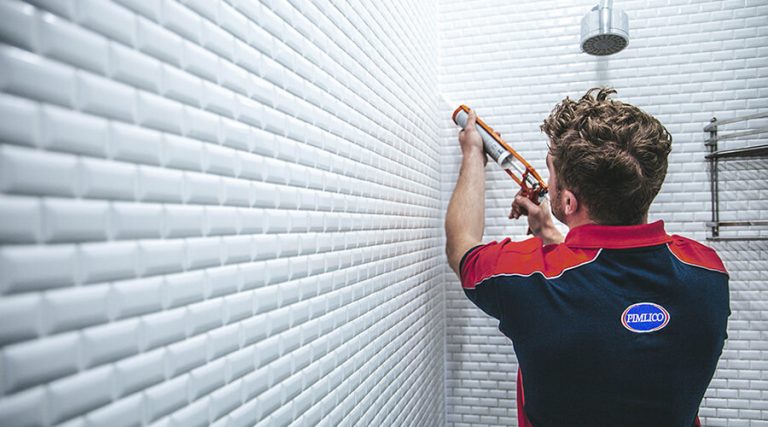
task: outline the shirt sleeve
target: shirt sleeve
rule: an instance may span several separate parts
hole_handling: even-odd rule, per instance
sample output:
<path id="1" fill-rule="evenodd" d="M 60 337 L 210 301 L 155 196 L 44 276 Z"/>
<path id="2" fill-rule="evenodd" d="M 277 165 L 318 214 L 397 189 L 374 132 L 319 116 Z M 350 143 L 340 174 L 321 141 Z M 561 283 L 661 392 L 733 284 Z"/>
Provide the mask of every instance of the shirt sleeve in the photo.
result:
<path id="1" fill-rule="evenodd" d="M 475 273 L 478 269 L 488 271 L 490 264 L 494 264 L 498 258 L 498 251 L 500 246 L 497 242 L 477 246 L 469 250 L 462 258 L 460 265 L 460 272 L 462 287 L 467 297 L 479 308 L 487 314 L 497 319 L 501 317 L 497 289 L 487 280 L 480 283 L 475 283 L 474 280 L 479 276 Z"/>
<path id="2" fill-rule="evenodd" d="M 513 242 L 508 238 L 500 242 L 493 242 L 472 248 L 463 257 L 460 264 L 460 272 L 462 287 L 468 298 L 479 308 L 489 315 L 497 319 L 501 320 L 501 307 L 500 294 L 498 288 L 500 280 L 499 276 L 516 272 L 515 266 L 520 266 L 525 269 L 541 264 L 542 256 L 542 243 L 540 239 L 534 238 L 519 242 Z"/>

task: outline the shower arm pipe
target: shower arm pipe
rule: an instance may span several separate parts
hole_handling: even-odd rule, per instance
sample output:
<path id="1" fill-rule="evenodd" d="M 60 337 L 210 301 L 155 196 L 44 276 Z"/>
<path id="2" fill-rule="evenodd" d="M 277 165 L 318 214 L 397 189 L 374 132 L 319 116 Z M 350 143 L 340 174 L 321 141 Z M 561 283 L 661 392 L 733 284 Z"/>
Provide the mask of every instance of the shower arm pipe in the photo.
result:
<path id="1" fill-rule="evenodd" d="M 600 12 L 601 16 L 600 23 L 600 33 L 608 33 L 612 27 L 612 16 L 613 0 L 601 0 L 600 7 Z"/>

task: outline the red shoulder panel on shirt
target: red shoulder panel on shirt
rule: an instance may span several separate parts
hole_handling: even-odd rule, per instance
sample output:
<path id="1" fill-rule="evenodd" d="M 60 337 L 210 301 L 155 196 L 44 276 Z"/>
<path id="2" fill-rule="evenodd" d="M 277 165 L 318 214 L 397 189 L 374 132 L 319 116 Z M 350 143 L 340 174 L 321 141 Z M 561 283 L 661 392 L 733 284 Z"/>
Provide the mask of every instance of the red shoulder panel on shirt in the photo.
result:
<path id="1" fill-rule="evenodd" d="M 728 273 L 722 261 L 714 250 L 694 240 L 676 235 L 671 236 L 673 240 L 668 246 L 670 250 L 677 259 L 686 264 L 727 274 Z"/>
<path id="2" fill-rule="evenodd" d="M 542 240 L 538 238 L 533 238 L 518 242 L 513 242 L 508 238 L 498 242 L 493 242 L 474 248 L 465 257 L 461 269 L 461 278 L 462 286 L 467 289 L 474 289 L 478 284 L 487 279 L 495 276 L 506 275 L 528 276 L 539 273 L 548 278 L 553 278 L 558 276 L 568 269 L 576 267 L 593 261 L 599 253 L 599 249 L 578 249 L 570 248 L 563 244 L 544 246 Z"/>

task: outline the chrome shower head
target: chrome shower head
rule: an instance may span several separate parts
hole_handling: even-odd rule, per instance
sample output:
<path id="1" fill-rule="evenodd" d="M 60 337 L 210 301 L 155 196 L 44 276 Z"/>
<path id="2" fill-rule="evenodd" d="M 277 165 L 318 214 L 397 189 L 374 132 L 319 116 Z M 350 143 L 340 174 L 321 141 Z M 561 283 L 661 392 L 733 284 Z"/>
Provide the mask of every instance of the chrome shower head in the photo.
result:
<path id="1" fill-rule="evenodd" d="M 614 9 L 612 6 L 613 0 L 604 1 L 592 8 L 590 12 L 582 18 L 581 27 L 581 47 L 582 51 L 592 55 L 603 56 L 614 54 L 624 49 L 628 44 L 629 40 L 628 17 L 626 13 L 620 9 Z"/>

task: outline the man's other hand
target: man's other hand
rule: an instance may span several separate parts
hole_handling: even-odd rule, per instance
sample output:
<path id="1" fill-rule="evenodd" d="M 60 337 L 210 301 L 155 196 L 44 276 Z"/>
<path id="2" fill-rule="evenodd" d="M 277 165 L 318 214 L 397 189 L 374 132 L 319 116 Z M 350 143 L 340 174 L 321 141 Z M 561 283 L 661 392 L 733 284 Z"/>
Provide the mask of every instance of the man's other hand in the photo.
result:
<path id="1" fill-rule="evenodd" d="M 527 216 L 529 228 L 534 235 L 542 239 L 545 244 L 555 244 L 564 242 L 564 237 L 554 225 L 548 199 L 542 197 L 541 202 L 538 206 L 528 198 L 522 194 L 522 189 L 515 197 L 509 217 L 511 219 L 517 219 L 521 216 Z"/>

